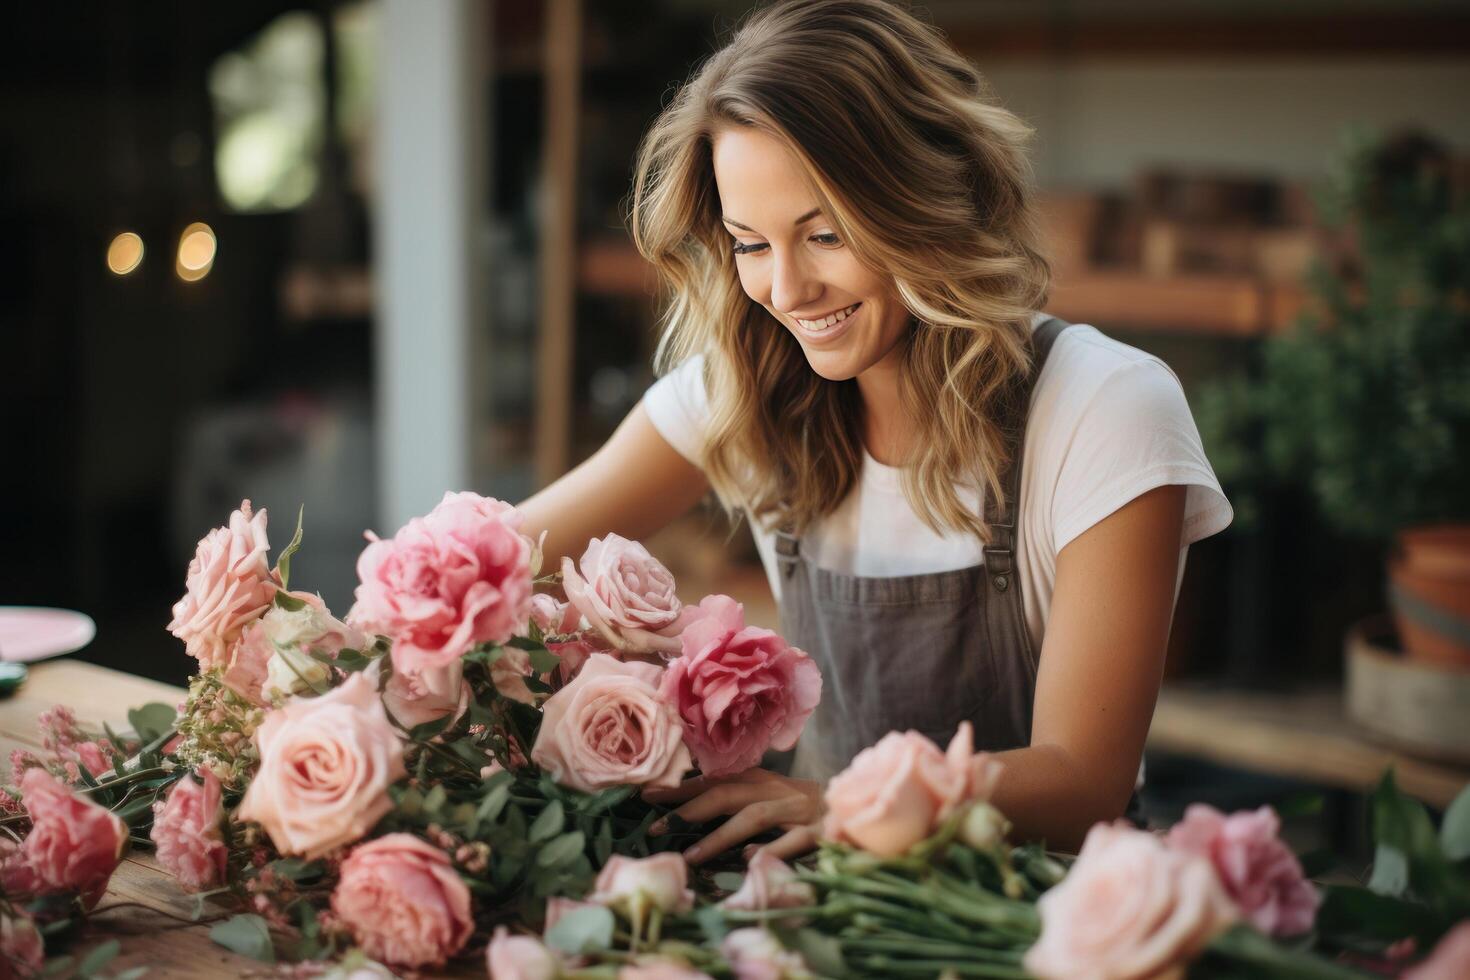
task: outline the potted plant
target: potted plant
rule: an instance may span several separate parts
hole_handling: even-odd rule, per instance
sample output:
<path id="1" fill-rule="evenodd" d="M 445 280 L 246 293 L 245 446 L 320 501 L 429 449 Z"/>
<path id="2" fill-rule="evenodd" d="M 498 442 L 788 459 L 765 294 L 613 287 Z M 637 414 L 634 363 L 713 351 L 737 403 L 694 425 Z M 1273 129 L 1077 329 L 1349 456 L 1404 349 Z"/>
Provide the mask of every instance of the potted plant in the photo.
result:
<path id="1" fill-rule="evenodd" d="M 1320 205 L 1333 242 L 1308 278 L 1308 308 L 1291 332 L 1265 340 L 1257 374 L 1215 384 L 1201 393 L 1200 424 L 1222 480 L 1244 493 L 1268 480 L 1290 480 L 1307 484 L 1325 520 L 1346 534 L 1382 541 L 1388 553 L 1389 598 L 1405 653 L 1417 662 L 1470 671 L 1470 193 L 1463 178 L 1465 165 L 1426 137 L 1410 134 L 1379 141 L 1355 140 L 1325 189 Z"/>

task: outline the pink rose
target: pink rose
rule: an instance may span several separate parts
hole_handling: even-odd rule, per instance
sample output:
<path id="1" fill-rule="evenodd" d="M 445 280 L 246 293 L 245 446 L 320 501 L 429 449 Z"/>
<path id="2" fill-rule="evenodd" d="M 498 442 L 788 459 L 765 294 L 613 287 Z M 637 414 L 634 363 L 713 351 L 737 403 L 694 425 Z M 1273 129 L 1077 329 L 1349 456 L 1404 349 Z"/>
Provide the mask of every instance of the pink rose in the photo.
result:
<path id="1" fill-rule="evenodd" d="M 524 518 L 507 503 L 466 492 L 448 494 L 427 516 L 410 520 L 391 540 L 372 540 L 358 560 L 359 584 L 349 622 L 362 629 L 391 637 L 394 669 L 406 673 L 448 664 L 482 643 L 503 643 L 528 621 L 532 590 L 530 564 L 532 542 L 520 530 Z"/>
<path id="2" fill-rule="evenodd" d="M 617 980 L 713 980 L 710 976 L 687 965 L 673 960 L 660 958 L 622 967 L 617 974 Z"/>
<path id="3" fill-rule="evenodd" d="M 548 593 L 536 593 L 531 598 L 530 618 L 541 630 L 544 635 L 558 635 L 576 632 L 580 625 L 580 614 L 570 602 L 561 602 Z"/>
<path id="4" fill-rule="evenodd" d="M 78 892 L 89 910 L 99 901 L 127 846 L 129 835 L 126 824 L 116 815 L 88 799 L 76 795 L 43 768 L 26 769 L 21 781 L 23 800 L 33 825 L 20 850 L 31 886 L 37 894 Z"/>
<path id="5" fill-rule="evenodd" d="M 731 931 L 721 943 L 721 949 L 737 980 L 793 980 L 812 976 L 799 953 L 785 949 L 774 935 L 762 928 L 745 928 Z"/>
<path id="6" fill-rule="evenodd" d="M 468 683 L 464 681 L 462 663 L 456 661 L 441 667 L 429 667 L 416 674 L 393 673 L 381 697 L 390 715 L 401 725 L 408 729 L 449 716 L 458 717 L 468 705 L 471 694 Z"/>
<path id="7" fill-rule="evenodd" d="M 1306 880 L 1299 860 L 1279 838 L 1280 819 L 1270 807 L 1226 815 L 1206 804 L 1189 805 L 1183 820 L 1170 829 L 1167 840 L 1171 847 L 1208 858 L 1212 862 L 1228 895 L 1257 929 L 1274 936 L 1296 935 L 1312 929 L 1320 899 L 1314 886 Z"/>
<path id="8" fill-rule="evenodd" d="M 246 626 L 242 633 L 229 648 L 222 679 L 226 687 L 245 700 L 257 706 L 267 706 L 267 701 L 261 692 L 268 675 L 268 665 L 276 650 L 266 635 L 262 622 L 258 619 Z"/>
<path id="9" fill-rule="evenodd" d="M 1470 921 L 1464 921 L 1446 933 L 1435 947 L 1429 958 L 1403 974 L 1402 980 L 1463 980 L 1470 975 Z"/>
<path id="10" fill-rule="evenodd" d="M 229 647 L 250 622 L 267 612 L 278 584 L 268 564 L 267 511 L 253 513 L 248 499 L 230 517 L 229 525 L 211 530 L 199 543 L 187 574 L 187 592 L 174 606 L 169 632 L 185 642 L 187 652 L 199 661 L 201 672 L 223 664 Z"/>
<path id="11" fill-rule="evenodd" d="M 757 765 L 767 749 L 788 750 L 795 744 L 807 720 L 819 702 L 822 683 L 819 668 L 801 651 L 790 646 L 774 631 L 744 625 L 743 606 L 726 596 L 712 595 L 701 601 L 698 614 L 681 634 L 682 655 L 671 662 L 660 687 L 661 697 L 675 705 L 683 724 L 684 734 L 702 772 L 709 776 L 731 775 Z"/>
<path id="12" fill-rule="evenodd" d="M 756 851 L 749 862 L 746 875 L 740 889 L 720 903 L 723 908 L 750 911 L 763 911 L 771 909 L 799 907 L 816 904 L 816 894 L 812 885 L 799 879 L 795 871 L 783 861 L 762 849 Z"/>
<path id="13" fill-rule="evenodd" d="M 822 833 L 829 839 L 853 844 L 882 857 L 898 856 L 933 833 L 962 803 L 987 800 L 1001 771 L 1001 763 L 987 754 L 973 752 L 973 730 L 969 722 L 962 722 L 945 754 L 931 741 L 916 731 L 892 732 L 854 757 L 848 768 L 830 780 L 825 797 L 828 810 Z"/>
<path id="14" fill-rule="evenodd" d="M 1123 979 L 1183 976 L 1187 964 L 1239 916 L 1207 859 L 1168 847 L 1159 837 L 1134 829 L 1100 823 L 1091 828 L 1077 860 L 1063 881 L 1042 896 L 1037 906 L 1042 922 L 1041 936 L 1024 957 L 1024 968 L 1043 980 L 1068 980 L 1082 975 Z"/>
<path id="15" fill-rule="evenodd" d="M 356 847 L 341 866 L 340 879 L 331 897 L 332 909 L 368 955 L 388 963 L 411 967 L 441 964 L 465 945 L 474 931 L 470 892 L 444 853 L 411 834 L 393 833 Z"/>
<path id="16" fill-rule="evenodd" d="M 678 636 L 684 624 L 683 607 L 675 592 L 675 581 L 665 566 L 652 557 L 642 544 L 611 533 L 605 539 L 591 539 L 578 567 L 569 557 L 562 560 L 563 585 L 569 601 L 590 625 L 617 649 L 640 653 L 676 653 L 679 648 Z"/>
<path id="17" fill-rule="evenodd" d="M 524 704 L 534 704 L 536 698 L 525 683 L 525 679 L 534 673 L 528 652 L 514 647 L 503 647 L 500 656 L 490 668 L 491 680 L 497 691 L 503 696 Z"/>
<path id="18" fill-rule="evenodd" d="M 560 973 L 558 960 L 554 953 L 533 936 L 510 934 L 505 926 L 498 926 L 486 951 L 488 975 L 495 980 L 554 980 Z"/>
<path id="19" fill-rule="evenodd" d="M 619 855 L 612 856 L 597 877 L 593 892 L 586 897 L 589 903 L 603 905 L 617 910 L 636 923 L 641 921 L 645 910 L 656 908 L 665 913 L 689 911 L 693 906 L 694 894 L 688 887 L 688 867 L 683 857 L 676 853 L 660 853 L 641 860 Z"/>
<path id="20" fill-rule="evenodd" d="M 231 647 L 222 681 L 236 694 L 258 706 L 268 706 L 273 699 L 327 685 L 331 669 L 313 655 L 335 657 L 345 648 L 361 650 L 368 645 L 367 636 L 333 617 L 319 596 L 308 592 L 294 591 L 287 594 L 304 605 L 294 611 L 274 603 L 262 617 L 249 625 Z"/>
<path id="21" fill-rule="evenodd" d="M 155 845 L 158 862 L 173 875 L 186 892 L 201 892 L 215 887 L 225 880 L 228 851 L 222 835 L 223 811 L 221 784 L 212 770 L 202 769 L 203 783 L 197 783 L 188 774 L 176 782 L 165 802 L 155 803 L 155 816 L 150 836 Z"/>
<path id="22" fill-rule="evenodd" d="M 663 669 L 643 662 L 624 663 L 604 654 L 593 654 L 577 677 L 544 703 L 542 722 L 530 757 L 559 783 L 588 793 L 623 784 L 676 787 L 692 763 L 675 710 L 659 698 L 657 685 Z"/>
<path id="23" fill-rule="evenodd" d="M 268 713 L 254 735 L 261 762 L 237 812 L 237 818 L 261 823 L 280 852 L 312 858 L 362 838 L 391 807 L 387 787 L 405 775 L 402 740 L 390 724 L 371 678 L 357 672 L 330 693 L 314 699 L 294 699 Z"/>
<path id="24" fill-rule="evenodd" d="M 19 909 L 0 911 L 0 980 L 39 977 L 43 975 L 45 960 L 43 940 L 32 919 Z"/>

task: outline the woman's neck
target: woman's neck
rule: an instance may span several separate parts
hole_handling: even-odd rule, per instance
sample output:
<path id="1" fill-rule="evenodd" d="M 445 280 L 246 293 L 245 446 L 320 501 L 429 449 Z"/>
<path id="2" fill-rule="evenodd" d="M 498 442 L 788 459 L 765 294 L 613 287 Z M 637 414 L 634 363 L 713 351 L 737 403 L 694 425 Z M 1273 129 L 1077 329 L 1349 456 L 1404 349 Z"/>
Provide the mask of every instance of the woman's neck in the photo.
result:
<path id="1" fill-rule="evenodd" d="M 857 381 L 864 407 L 864 440 L 867 451 L 877 462 L 890 466 L 903 466 L 911 454 L 915 428 L 904 409 L 900 395 L 900 358 L 889 356 L 858 376 Z"/>

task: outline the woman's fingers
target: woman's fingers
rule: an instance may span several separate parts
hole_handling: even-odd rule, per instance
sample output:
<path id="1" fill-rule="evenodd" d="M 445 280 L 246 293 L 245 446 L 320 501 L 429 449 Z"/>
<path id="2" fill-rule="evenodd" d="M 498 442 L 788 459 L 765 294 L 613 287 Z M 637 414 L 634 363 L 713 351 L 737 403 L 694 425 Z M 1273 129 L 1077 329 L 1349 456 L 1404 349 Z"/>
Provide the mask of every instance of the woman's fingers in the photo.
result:
<path id="1" fill-rule="evenodd" d="M 684 857 L 690 864 L 696 864 L 715 856 L 764 831 L 782 824 L 792 808 L 790 798 L 754 802 L 743 808 L 729 820 L 702 840 L 684 851 Z"/>
<path id="2" fill-rule="evenodd" d="M 771 799 L 780 794 L 780 788 L 766 785 L 729 782 L 715 785 L 682 805 L 650 826 L 649 832 L 655 836 L 666 832 L 673 816 L 690 823 L 701 823 L 718 816 L 735 814 L 753 804 Z"/>
<path id="3" fill-rule="evenodd" d="M 774 841 L 764 845 L 749 845 L 742 854 L 749 861 L 758 850 L 783 860 L 788 860 L 806 854 L 817 847 L 819 837 L 816 825 L 803 825 L 790 830 Z"/>

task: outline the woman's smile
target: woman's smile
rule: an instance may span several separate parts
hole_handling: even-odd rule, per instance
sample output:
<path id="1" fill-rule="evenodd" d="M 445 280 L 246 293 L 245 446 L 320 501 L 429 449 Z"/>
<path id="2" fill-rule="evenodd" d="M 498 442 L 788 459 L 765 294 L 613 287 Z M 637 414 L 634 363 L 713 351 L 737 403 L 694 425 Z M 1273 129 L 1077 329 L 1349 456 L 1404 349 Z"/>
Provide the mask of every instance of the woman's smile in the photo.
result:
<path id="1" fill-rule="evenodd" d="M 810 320 L 797 317 L 790 317 L 797 325 L 800 337 L 816 346 L 825 346 L 835 342 L 839 338 L 851 327 L 862 304 L 858 303 L 818 320 Z"/>

